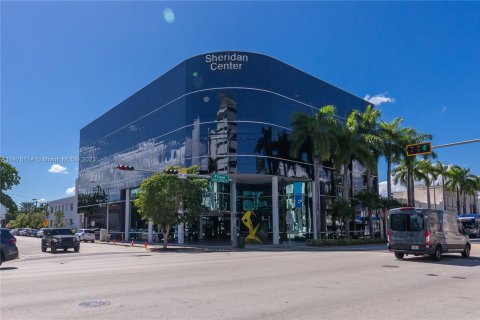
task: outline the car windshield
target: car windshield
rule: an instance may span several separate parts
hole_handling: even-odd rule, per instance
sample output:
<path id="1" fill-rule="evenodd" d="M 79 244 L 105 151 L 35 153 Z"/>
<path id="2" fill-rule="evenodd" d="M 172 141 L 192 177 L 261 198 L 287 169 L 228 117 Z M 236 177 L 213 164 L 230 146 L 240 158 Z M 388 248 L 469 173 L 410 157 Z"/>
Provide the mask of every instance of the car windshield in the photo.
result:
<path id="1" fill-rule="evenodd" d="M 465 228 L 475 228 L 475 221 L 472 219 L 462 219 L 460 220 L 462 224 L 464 227 Z"/>
<path id="2" fill-rule="evenodd" d="M 53 230 L 52 231 L 52 235 L 71 235 L 72 233 L 73 232 L 69 229 L 55 229 Z"/>
<path id="3" fill-rule="evenodd" d="M 424 218 L 423 214 L 413 213 L 412 214 L 406 213 L 399 213 L 390 215 L 390 226 L 391 230 L 396 231 L 418 231 L 423 230 L 423 218 Z"/>

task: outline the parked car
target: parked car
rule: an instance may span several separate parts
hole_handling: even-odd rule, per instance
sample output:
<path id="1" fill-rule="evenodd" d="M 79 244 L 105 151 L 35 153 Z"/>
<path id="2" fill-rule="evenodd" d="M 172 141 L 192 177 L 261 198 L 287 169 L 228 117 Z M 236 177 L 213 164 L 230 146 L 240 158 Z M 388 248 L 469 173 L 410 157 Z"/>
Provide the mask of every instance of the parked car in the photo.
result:
<path id="1" fill-rule="evenodd" d="M 460 215 L 458 216 L 460 221 L 470 237 L 473 238 L 479 238 L 480 236 L 480 214 L 466 214 L 464 215 Z"/>
<path id="2" fill-rule="evenodd" d="M 39 229 L 36 235 L 36 237 L 40 238 L 43 237 L 43 232 L 44 228 L 40 228 L 42 229 Z"/>
<path id="3" fill-rule="evenodd" d="M 388 250 L 394 252 L 396 258 L 403 259 L 405 255 L 411 254 L 416 256 L 428 254 L 436 261 L 440 260 L 443 253 L 460 253 L 465 259 L 470 256 L 471 245 L 467 234 L 462 225 L 457 219 L 456 214 L 445 212 L 441 210 L 423 209 L 408 207 L 393 209 L 389 211 L 387 228 L 388 245 Z"/>
<path id="4" fill-rule="evenodd" d="M 16 242 L 16 238 L 12 235 L 8 229 L 0 228 L 0 265 L 5 261 L 13 260 L 14 259 L 18 258 L 19 254 L 18 247 L 17 249 Z"/>
<path id="5" fill-rule="evenodd" d="M 78 230 L 75 234 L 77 237 L 79 241 L 86 241 L 84 242 L 91 241 L 93 244 L 95 241 L 95 237 L 96 239 L 95 232 L 96 231 L 89 229 L 78 229 Z"/>
<path id="6" fill-rule="evenodd" d="M 46 252 L 48 247 L 52 248 L 51 249 L 51 253 L 56 253 L 57 249 L 62 249 L 66 252 L 69 248 L 73 248 L 75 252 L 79 252 L 80 248 L 80 241 L 78 241 L 77 237 L 73 234 L 71 229 L 65 228 L 45 228 L 41 243 L 42 252 Z"/>

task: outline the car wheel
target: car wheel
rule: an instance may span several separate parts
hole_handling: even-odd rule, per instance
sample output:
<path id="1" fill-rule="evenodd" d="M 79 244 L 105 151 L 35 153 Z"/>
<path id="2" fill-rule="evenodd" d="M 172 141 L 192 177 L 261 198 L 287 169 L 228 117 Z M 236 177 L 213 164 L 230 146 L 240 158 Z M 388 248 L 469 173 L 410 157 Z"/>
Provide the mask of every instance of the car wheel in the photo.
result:
<path id="1" fill-rule="evenodd" d="M 46 252 L 47 251 L 47 247 L 42 245 L 41 250 L 42 248 L 42 252 Z"/>
<path id="2" fill-rule="evenodd" d="M 68 248 L 64 248 L 64 252 L 67 252 L 68 250 Z"/>
<path id="3" fill-rule="evenodd" d="M 463 258 L 468 258 L 470 255 L 471 248 L 469 244 L 466 244 L 465 248 L 463 252 L 461 254 Z"/>
<path id="4" fill-rule="evenodd" d="M 92 240 L 91 243 L 94 243 L 95 241 L 96 240 Z"/>
<path id="5" fill-rule="evenodd" d="M 80 245 L 79 244 L 74 247 L 74 252 L 77 252 L 78 253 L 80 249 Z"/>
<path id="6" fill-rule="evenodd" d="M 442 250 L 441 246 L 437 246 L 435 249 L 434 253 L 433 253 L 432 257 L 434 261 L 440 261 L 442 256 Z"/>
<path id="7" fill-rule="evenodd" d="M 404 257 L 404 253 L 400 252 L 395 252 L 395 257 L 398 259 L 402 260 Z"/>
<path id="8" fill-rule="evenodd" d="M 3 261 L 3 253 L 2 255 L 0 251 L 0 267 L 2 265 Z"/>
<path id="9" fill-rule="evenodd" d="M 55 244 L 52 244 L 51 247 L 51 251 L 52 253 L 56 253 L 57 249 L 57 248 Z"/>

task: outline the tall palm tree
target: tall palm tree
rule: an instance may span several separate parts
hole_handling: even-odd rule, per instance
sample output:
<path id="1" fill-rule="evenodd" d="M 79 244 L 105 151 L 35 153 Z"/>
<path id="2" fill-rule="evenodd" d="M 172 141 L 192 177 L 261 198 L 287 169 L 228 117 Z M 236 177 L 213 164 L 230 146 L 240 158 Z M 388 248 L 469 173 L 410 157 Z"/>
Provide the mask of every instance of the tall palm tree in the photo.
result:
<path id="1" fill-rule="evenodd" d="M 441 176 L 442 180 L 442 186 L 443 210 L 445 210 L 447 209 L 446 204 L 446 199 L 445 178 L 447 175 L 448 170 L 448 166 L 439 161 L 438 160 L 434 166 L 436 177 Z"/>
<path id="2" fill-rule="evenodd" d="M 427 191 L 427 205 L 428 209 L 431 209 L 431 204 L 430 187 L 432 180 L 435 181 L 433 180 L 437 179 L 432 176 L 435 175 L 435 170 L 432 164 L 429 160 L 423 159 L 419 160 L 417 164 L 418 170 L 421 175 L 421 177 L 425 184 Z"/>
<path id="3" fill-rule="evenodd" d="M 370 157 L 373 158 L 373 165 L 375 167 L 382 152 L 382 147 L 383 143 L 381 136 L 379 135 L 378 124 L 381 114 L 380 110 L 368 105 L 366 109 L 362 112 L 355 110 L 351 113 L 347 120 L 347 127 L 352 131 L 357 131 L 362 137 L 371 154 Z M 367 190 L 368 193 L 372 193 L 372 186 L 371 171 L 377 169 L 370 166 L 366 166 Z M 369 227 L 370 235 L 373 235 L 373 229 L 372 206 L 370 205 L 367 207 L 369 219 Z M 374 193 L 378 194 L 378 188 L 375 188 Z"/>
<path id="4" fill-rule="evenodd" d="M 391 176 L 393 159 L 401 156 L 405 147 L 402 143 L 402 138 L 405 134 L 406 129 L 399 127 L 404 118 L 399 117 L 394 119 L 389 123 L 382 120 L 378 123 L 379 129 L 379 135 L 381 139 L 382 146 L 381 148 L 382 152 L 386 159 L 387 165 L 387 198 L 390 199 L 392 198 L 392 180 Z"/>
<path id="5" fill-rule="evenodd" d="M 364 138 L 364 137 L 355 126 L 348 125 L 350 122 L 354 121 L 355 113 L 351 113 L 348 118 L 346 125 L 343 125 L 339 122 L 337 122 L 336 130 L 337 147 L 334 152 L 333 156 L 334 162 L 334 167 L 338 170 L 343 169 L 342 194 L 343 201 L 350 202 L 349 171 L 349 167 L 353 159 L 356 159 L 366 167 L 371 169 L 374 165 L 375 160 L 371 155 L 369 147 Z M 347 219 L 347 236 L 349 236 L 349 219 Z"/>
<path id="6" fill-rule="evenodd" d="M 406 146 L 410 144 L 420 143 L 420 142 L 432 139 L 432 135 L 420 133 L 412 128 L 406 128 L 402 132 L 403 134 L 399 142 L 403 145 L 403 149 L 400 159 L 399 157 L 393 158 L 397 162 L 401 159 L 403 159 L 405 163 L 407 171 L 407 179 L 406 184 L 407 188 L 408 206 L 414 206 L 415 204 L 414 185 L 415 175 L 421 179 L 421 174 L 419 173 L 414 174 L 414 168 L 415 164 L 416 156 L 408 156 L 406 150 Z M 432 152 L 428 157 L 436 158 L 436 154 Z"/>
<path id="7" fill-rule="evenodd" d="M 320 183 L 319 176 L 322 162 L 330 159 L 337 145 L 335 133 L 336 122 L 334 117 L 335 113 L 335 106 L 329 105 L 321 108 L 318 113 L 312 116 L 305 113 L 294 113 L 292 117 L 292 131 L 290 138 L 292 142 L 291 156 L 297 158 L 299 151 L 303 149 L 306 143 L 310 143 L 313 156 L 314 168 L 313 180 L 316 193 L 315 203 L 318 205 L 314 206 L 313 220 L 316 224 L 316 229 L 322 231 L 326 231 L 326 216 L 320 209 Z M 313 236 L 317 237 L 318 233 Z"/>
<path id="8" fill-rule="evenodd" d="M 470 169 L 461 167 L 457 165 L 449 167 L 448 174 L 448 178 L 446 184 L 447 190 L 456 192 L 457 204 L 457 213 L 460 213 L 460 195 L 463 194 L 464 201 L 463 202 L 463 213 L 466 213 L 466 191 L 468 190 L 469 186 L 472 182 L 471 181 L 475 179 L 475 176 L 470 173 Z"/>
<path id="9" fill-rule="evenodd" d="M 407 159 L 401 159 L 397 167 L 393 170 L 394 178 L 393 180 L 395 184 L 401 183 L 407 187 L 407 206 L 415 206 L 415 198 L 408 194 L 408 189 L 411 183 L 413 186 L 414 181 L 423 180 L 425 179 L 423 173 L 420 169 L 419 165 L 419 161 L 414 157 Z M 413 192 L 411 188 L 411 192 Z"/>

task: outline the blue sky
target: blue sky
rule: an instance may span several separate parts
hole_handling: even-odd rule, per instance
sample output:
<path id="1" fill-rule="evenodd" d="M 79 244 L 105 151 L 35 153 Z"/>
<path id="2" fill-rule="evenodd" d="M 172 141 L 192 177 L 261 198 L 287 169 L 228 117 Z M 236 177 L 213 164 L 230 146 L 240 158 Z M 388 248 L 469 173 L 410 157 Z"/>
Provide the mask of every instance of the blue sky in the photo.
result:
<path id="1" fill-rule="evenodd" d="M 182 61 L 200 53 L 229 50 L 250 51 L 267 54 L 360 97 L 380 97 L 383 119 L 389 121 L 398 116 L 404 117 L 404 126 L 414 126 L 420 132 L 433 134 L 433 145 L 480 138 L 480 2 L 407 3 L 375 2 L 360 3 L 346 2 L 225 2 L 113 1 L 49 1 L 41 2 L 1 1 L 1 155 L 8 158 L 19 171 L 22 183 L 9 192 L 17 203 L 37 198 L 52 200 L 65 197 L 74 185 L 78 170 L 79 130 L 90 122 Z M 439 160 L 471 168 L 473 173 L 480 175 L 480 143 L 437 150 Z M 386 180 L 384 161 L 380 165 L 380 180 Z"/>

